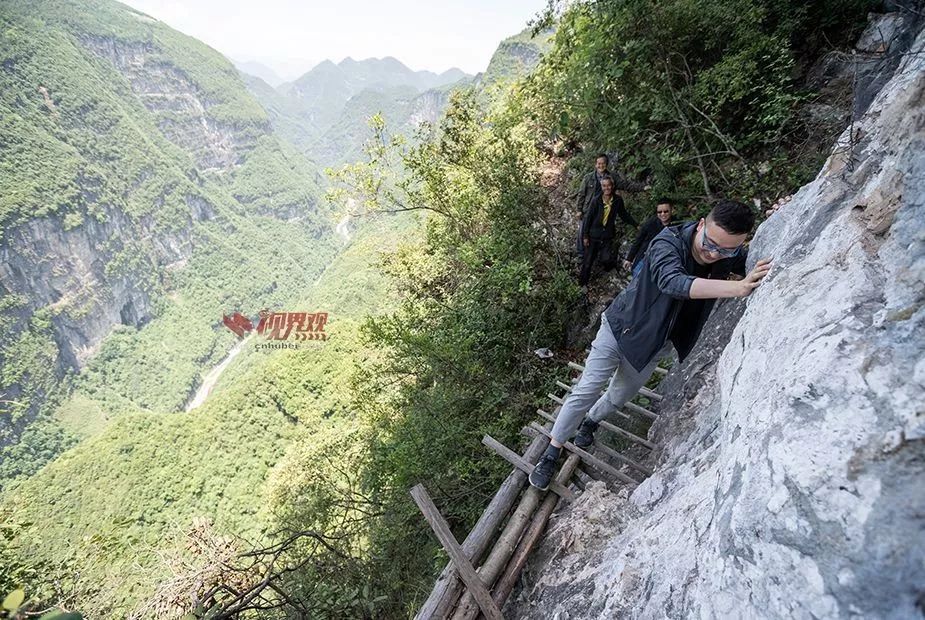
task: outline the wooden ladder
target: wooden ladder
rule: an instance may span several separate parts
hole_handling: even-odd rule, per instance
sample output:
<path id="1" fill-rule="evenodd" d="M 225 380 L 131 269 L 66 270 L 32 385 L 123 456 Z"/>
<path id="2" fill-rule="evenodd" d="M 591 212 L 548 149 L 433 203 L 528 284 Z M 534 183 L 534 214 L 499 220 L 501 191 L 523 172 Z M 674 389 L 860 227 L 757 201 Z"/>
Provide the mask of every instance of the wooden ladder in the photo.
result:
<path id="1" fill-rule="evenodd" d="M 548 396 L 555 406 L 551 413 L 539 408 L 537 413 L 544 423 L 531 422 L 522 432 L 533 439 L 521 455 L 486 434 L 481 441 L 486 447 L 513 465 L 513 469 L 504 481 L 463 543 L 458 542 L 421 483 L 411 489 L 411 495 L 450 558 L 426 601 L 415 616 L 416 620 L 444 619 L 463 620 L 482 616 L 493 619 L 502 619 L 501 609 L 515 586 L 530 553 L 542 536 L 549 518 L 561 499 L 572 501 L 576 496 L 572 486 L 581 491 L 590 480 L 601 480 L 610 485 L 636 485 L 652 473 L 651 469 L 598 438 L 594 442 L 594 453 L 576 446 L 570 442 L 564 443 L 566 458 L 546 492 L 529 485 L 526 479 L 548 444 L 552 425 L 572 387 L 560 380 L 555 384 L 564 391 L 563 398 L 552 392 Z M 618 424 L 602 421 L 600 428 L 611 432 L 622 444 L 649 451 L 658 446 L 624 426 L 633 424 L 637 427 L 658 418 L 658 414 L 649 408 L 662 400 L 662 395 L 643 387 L 637 395 L 649 402 L 642 404 L 628 402 L 616 416 Z M 582 373 L 585 367 L 570 361 L 568 367 Z M 655 374 L 661 379 L 668 371 L 658 367 Z"/>

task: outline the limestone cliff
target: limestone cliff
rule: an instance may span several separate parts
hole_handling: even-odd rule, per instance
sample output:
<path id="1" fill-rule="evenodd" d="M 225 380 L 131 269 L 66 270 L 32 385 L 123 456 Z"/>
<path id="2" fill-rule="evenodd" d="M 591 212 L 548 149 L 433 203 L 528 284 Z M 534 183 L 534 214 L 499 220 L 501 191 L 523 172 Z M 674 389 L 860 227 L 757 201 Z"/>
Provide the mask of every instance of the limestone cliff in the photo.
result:
<path id="1" fill-rule="evenodd" d="M 574 504 L 561 509 L 527 571 L 522 590 L 507 607 L 510 617 L 535 618 L 769 618 L 913 618 L 925 613 L 925 364 L 923 357 L 925 313 L 925 32 L 906 26 L 912 48 L 896 56 L 896 66 L 863 113 L 843 133 L 819 176 L 759 227 L 750 248 L 750 261 L 772 256 L 775 264 L 766 282 L 749 299 L 719 304 L 694 355 L 673 369 L 663 385 L 667 397 L 650 435 L 661 447 L 650 457 L 656 473 L 635 489 L 613 491 L 596 482 Z"/>

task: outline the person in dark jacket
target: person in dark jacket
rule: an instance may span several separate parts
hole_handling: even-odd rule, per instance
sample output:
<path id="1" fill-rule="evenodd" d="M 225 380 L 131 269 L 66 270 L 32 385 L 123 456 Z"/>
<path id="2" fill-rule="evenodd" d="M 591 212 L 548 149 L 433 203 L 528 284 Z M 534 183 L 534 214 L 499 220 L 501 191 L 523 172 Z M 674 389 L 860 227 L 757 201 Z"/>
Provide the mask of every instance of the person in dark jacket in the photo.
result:
<path id="1" fill-rule="evenodd" d="M 585 363 L 585 370 L 562 406 L 552 430 L 550 445 L 528 478 L 533 486 L 546 490 L 555 471 L 562 445 L 574 435 L 574 445 L 584 448 L 590 446 L 598 424 L 629 401 L 647 381 L 658 362 L 674 346 L 682 362 L 693 348 L 717 298 L 746 297 L 759 285 L 771 268 L 771 260 L 760 260 L 743 279 L 729 280 L 730 274 L 745 275 L 746 254 L 743 244 L 754 223 L 754 214 L 746 204 L 722 200 L 705 219 L 665 228 L 652 240 L 640 273 L 602 314 L 601 325 Z M 610 382 L 603 396 L 600 390 Z"/>
<path id="2" fill-rule="evenodd" d="M 646 251 L 652 239 L 666 227 L 674 223 L 672 219 L 672 205 L 670 200 L 666 198 L 659 198 L 656 204 L 656 214 L 648 218 L 641 226 L 635 240 L 622 264 L 625 269 L 632 272 L 634 278 L 641 269 L 641 264 Z"/>
<path id="3" fill-rule="evenodd" d="M 599 259 L 606 269 L 612 268 L 616 263 L 613 253 L 614 240 L 616 236 L 616 218 L 618 217 L 625 222 L 636 224 L 625 208 L 622 198 L 613 191 L 614 183 L 610 177 L 605 177 L 601 183 L 603 192 L 588 208 L 582 223 L 582 229 L 585 234 L 583 245 L 585 249 L 579 280 L 579 284 L 585 287 L 590 279 L 591 270 L 595 261 Z"/>
<path id="4" fill-rule="evenodd" d="M 644 183 L 628 180 L 618 174 L 612 174 L 609 169 L 610 157 L 605 153 L 599 153 L 595 160 L 595 170 L 587 174 L 583 180 L 577 196 L 576 210 L 579 214 L 583 224 L 587 209 L 599 199 L 602 193 L 601 180 L 609 176 L 613 181 L 615 190 L 638 192 L 648 188 Z M 584 256 L 584 249 L 583 240 L 585 235 L 581 226 L 579 227 L 576 250 L 579 256 Z M 635 220 L 632 225 L 636 226 Z"/>

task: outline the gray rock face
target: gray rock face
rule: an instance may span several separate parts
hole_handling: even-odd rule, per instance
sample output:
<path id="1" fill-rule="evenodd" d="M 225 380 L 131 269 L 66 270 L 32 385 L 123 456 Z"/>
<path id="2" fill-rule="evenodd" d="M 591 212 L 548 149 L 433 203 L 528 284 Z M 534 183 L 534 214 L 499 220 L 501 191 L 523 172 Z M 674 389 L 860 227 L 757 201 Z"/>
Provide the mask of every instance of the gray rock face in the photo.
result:
<path id="1" fill-rule="evenodd" d="M 668 376 L 661 418 L 652 431 L 661 448 L 654 456 L 657 472 L 627 496 L 591 484 L 583 497 L 559 513 L 527 573 L 527 586 L 508 607 L 510 617 L 539 618 L 629 617 L 652 618 L 920 618 L 925 608 L 925 247 L 925 35 L 921 33 L 860 120 L 846 130 L 819 176 L 757 230 L 749 258 L 774 257 L 774 266 L 767 280 L 748 300 L 720 303 L 695 354 Z"/>
<path id="2" fill-rule="evenodd" d="M 149 320 L 152 314 L 151 299 L 143 278 L 145 272 L 159 273 L 169 264 L 189 258 L 192 251 L 191 227 L 171 232 L 156 231 L 148 217 L 133 223 L 122 211 L 111 209 L 104 223 L 90 218 L 81 226 L 66 231 L 58 216 L 34 219 L 11 230 L 0 250 L 0 285 L 9 294 L 19 294 L 28 301 L 28 315 L 42 307 L 50 307 L 64 367 L 80 369 L 114 325 L 122 324 L 139 327 Z M 119 255 L 135 252 L 144 249 L 145 269 L 117 269 Z M 143 247 L 129 244 L 131 239 L 146 239 Z"/>
<path id="3" fill-rule="evenodd" d="M 199 170 L 224 172 L 232 169 L 255 144 L 256 134 L 210 118 L 206 111 L 213 104 L 187 75 L 174 65 L 159 58 L 150 44 L 138 42 L 128 42 L 113 38 L 84 36 L 81 41 L 86 48 L 109 61 L 126 77 L 134 93 L 149 110 L 158 115 L 158 127 L 170 141 L 192 154 Z M 261 128 L 262 132 L 270 132 L 268 122 Z"/>

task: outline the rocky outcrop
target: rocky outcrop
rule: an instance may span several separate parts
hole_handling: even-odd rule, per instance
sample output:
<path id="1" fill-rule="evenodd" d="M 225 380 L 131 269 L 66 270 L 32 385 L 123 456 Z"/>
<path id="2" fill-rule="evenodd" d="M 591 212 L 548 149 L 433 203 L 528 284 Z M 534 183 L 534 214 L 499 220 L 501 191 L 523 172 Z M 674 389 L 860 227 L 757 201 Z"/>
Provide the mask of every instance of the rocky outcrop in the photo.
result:
<path id="1" fill-rule="evenodd" d="M 445 90 L 430 89 L 424 92 L 413 99 L 410 106 L 410 113 L 406 125 L 411 131 L 424 123 L 436 124 L 439 120 L 448 105 L 449 97 L 449 92 Z"/>
<path id="2" fill-rule="evenodd" d="M 925 37 L 920 28 L 899 65 L 860 118 L 843 133 L 819 176 L 759 227 L 750 249 L 751 263 L 760 257 L 774 257 L 774 266 L 766 282 L 748 300 L 720 303 L 695 354 L 671 372 L 664 387 L 667 397 L 651 434 L 662 448 L 651 456 L 657 472 L 634 490 L 612 492 L 596 484 L 554 519 L 544 543 L 530 565 L 522 592 L 508 606 L 509 617 L 538 618 L 636 617 L 645 618 L 914 618 L 925 613 L 925 363 L 922 357 L 925 329 Z"/>
<path id="3" fill-rule="evenodd" d="M 134 222 L 120 210 L 109 210 L 104 222 L 90 217 L 80 226 L 67 230 L 59 216 L 34 219 L 11 230 L 0 248 L 0 285 L 6 294 L 19 294 L 28 304 L 19 310 L 27 317 L 39 308 L 50 307 L 63 368 L 81 368 L 113 326 L 121 324 L 140 327 L 152 317 L 151 290 L 144 284 L 152 282 L 149 276 L 159 274 L 168 265 L 188 259 L 193 249 L 191 234 L 193 222 L 211 218 L 214 214 L 210 205 L 200 198 L 190 196 L 187 200 L 195 219 L 178 231 L 159 231 L 149 215 Z"/>
<path id="4" fill-rule="evenodd" d="M 207 113 L 215 103 L 177 66 L 163 58 L 151 43 L 119 40 L 114 37 L 81 36 L 81 42 L 88 50 L 109 61 L 126 78 L 134 93 L 147 109 L 156 115 L 159 128 L 166 138 L 192 155 L 201 171 L 228 171 L 240 162 L 243 156 L 255 146 L 257 134 L 250 128 L 238 127 L 231 123 L 220 122 Z M 260 133 L 270 133 L 269 120 L 258 128 Z"/>

